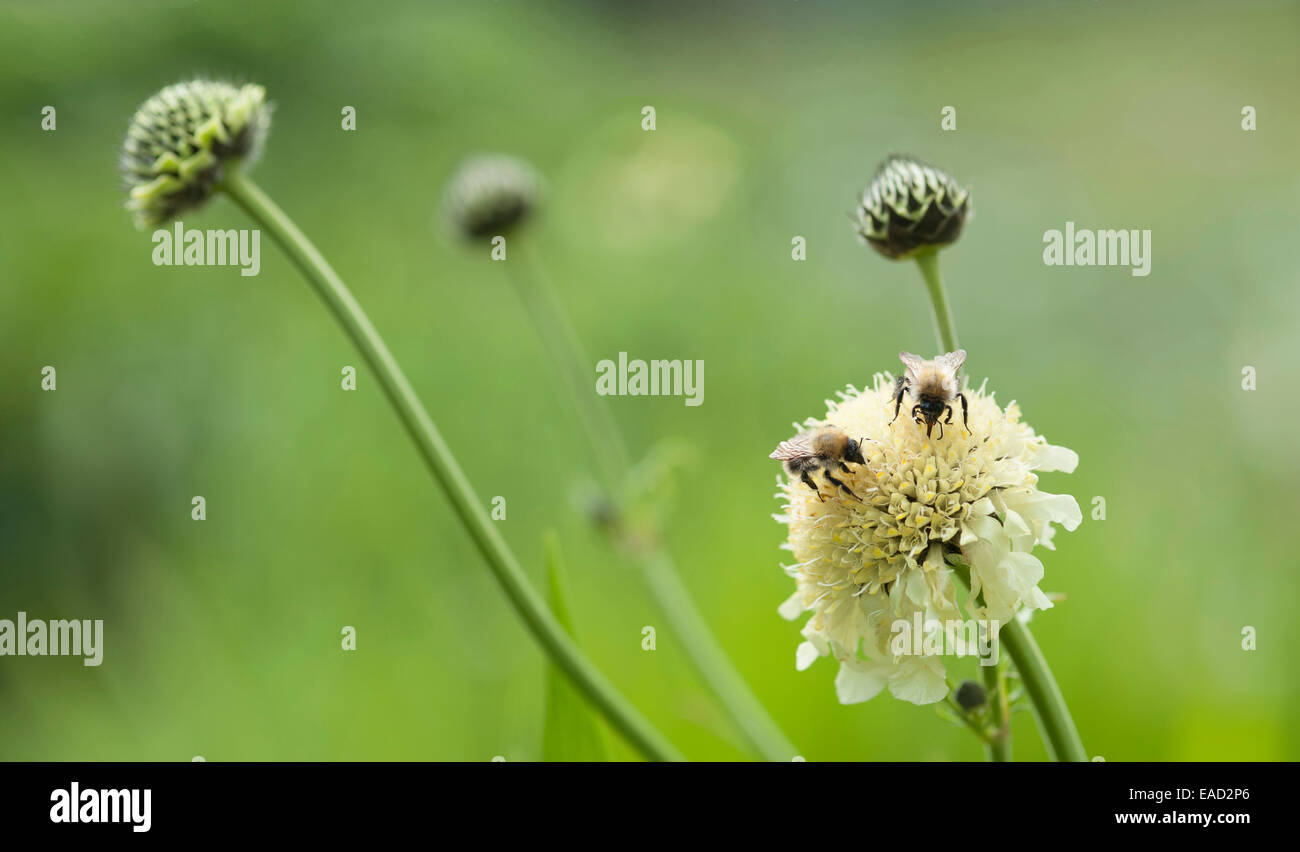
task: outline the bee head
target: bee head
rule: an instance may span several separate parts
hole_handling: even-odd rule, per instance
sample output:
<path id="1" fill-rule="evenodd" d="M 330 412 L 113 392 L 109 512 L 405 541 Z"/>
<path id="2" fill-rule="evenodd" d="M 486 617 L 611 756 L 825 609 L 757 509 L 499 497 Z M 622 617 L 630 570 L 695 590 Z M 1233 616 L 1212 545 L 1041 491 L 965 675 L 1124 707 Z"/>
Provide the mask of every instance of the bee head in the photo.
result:
<path id="1" fill-rule="evenodd" d="M 845 456 L 846 461 L 864 465 L 866 464 L 865 459 L 862 453 L 861 443 L 853 439 L 849 439 L 846 447 Z"/>
<path id="2" fill-rule="evenodd" d="M 927 396 L 922 398 L 918 405 L 919 409 L 927 419 L 936 419 L 944 413 L 946 406 L 942 400 Z"/>

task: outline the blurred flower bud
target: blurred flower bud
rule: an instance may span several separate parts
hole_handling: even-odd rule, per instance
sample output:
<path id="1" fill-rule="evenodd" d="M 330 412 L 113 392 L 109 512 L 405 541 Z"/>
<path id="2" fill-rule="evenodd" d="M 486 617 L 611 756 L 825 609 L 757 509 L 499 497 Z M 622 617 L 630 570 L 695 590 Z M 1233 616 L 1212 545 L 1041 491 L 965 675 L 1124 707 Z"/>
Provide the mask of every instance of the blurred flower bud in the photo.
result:
<path id="1" fill-rule="evenodd" d="M 254 160 L 259 153 L 269 127 L 270 113 L 263 87 L 251 84 L 238 87 L 222 82 L 195 80 L 168 86 L 146 101 L 135 113 L 125 138 L 120 165 L 130 193 L 126 207 L 134 213 L 138 228 L 150 227 L 170 221 L 188 210 L 201 206 L 211 195 L 224 167 Z"/>
<path id="2" fill-rule="evenodd" d="M 621 525 L 621 515 L 613 501 L 602 494 L 593 497 L 585 507 L 585 514 L 594 525 L 608 531 L 616 530 Z"/>
<path id="3" fill-rule="evenodd" d="M 443 205 L 444 214 L 456 231 L 467 239 L 476 240 L 505 234 L 527 219 L 541 202 L 542 180 L 526 162 L 504 155 L 484 155 L 469 159 L 459 167 L 449 183 Z"/>
<path id="4" fill-rule="evenodd" d="M 969 213 L 969 192 L 958 186 L 952 176 L 906 155 L 890 155 L 880 166 L 864 193 L 853 224 L 861 238 L 881 254 L 892 259 L 911 258 L 925 250 L 945 246 L 956 240 Z"/>
<path id="5" fill-rule="evenodd" d="M 969 712 L 984 705 L 986 698 L 986 692 L 983 686 L 971 680 L 965 680 L 959 686 L 955 698 L 960 707 Z"/>

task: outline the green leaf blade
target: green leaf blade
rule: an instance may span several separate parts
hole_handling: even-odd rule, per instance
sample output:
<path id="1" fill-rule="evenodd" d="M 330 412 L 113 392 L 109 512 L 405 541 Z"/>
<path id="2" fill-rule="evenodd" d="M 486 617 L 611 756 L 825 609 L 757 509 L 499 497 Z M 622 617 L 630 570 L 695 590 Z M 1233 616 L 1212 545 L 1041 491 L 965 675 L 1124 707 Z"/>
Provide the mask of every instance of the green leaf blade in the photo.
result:
<path id="1" fill-rule="evenodd" d="M 597 717 L 586 701 L 572 686 L 563 672 L 549 661 L 546 668 L 546 689 L 542 752 L 542 760 L 549 762 L 607 761 L 608 757 Z M 570 637 L 577 641 L 564 593 L 564 572 L 557 539 L 553 533 L 547 533 L 544 540 L 549 604 L 555 617 Z"/>

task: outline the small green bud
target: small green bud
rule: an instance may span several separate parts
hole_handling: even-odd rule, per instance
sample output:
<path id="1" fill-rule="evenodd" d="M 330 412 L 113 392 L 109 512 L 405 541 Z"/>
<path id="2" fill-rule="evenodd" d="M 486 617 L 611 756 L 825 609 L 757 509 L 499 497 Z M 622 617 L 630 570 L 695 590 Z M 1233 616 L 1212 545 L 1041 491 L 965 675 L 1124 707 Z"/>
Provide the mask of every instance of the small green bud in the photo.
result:
<path id="1" fill-rule="evenodd" d="M 152 227 L 169 221 L 207 201 L 227 164 L 233 166 L 257 158 L 269 127 L 270 113 L 263 87 L 251 84 L 237 87 L 227 83 L 195 80 L 168 86 L 146 101 L 135 113 L 125 138 L 120 165 L 128 186 L 127 208 L 134 212 L 138 228 Z"/>
<path id="2" fill-rule="evenodd" d="M 965 680 L 960 684 L 955 697 L 958 704 L 968 712 L 983 706 L 986 700 L 986 692 L 983 686 L 971 680 Z"/>
<path id="3" fill-rule="evenodd" d="M 881 254 L 892 259 L 908 259 L 924 251 L 948 245 L 956 240 L 969 213 L 969 191 L 959 187 L 950 175 L 911 157 L 903 155 L 890 155 L 880 166 L 864 193 L 853 224 L 861 238 Z"/>
<path id="4" fill-rule="evenodd" d="M 542 180 L 526 162 L 504 155 L 484 155 L 469 159 L 458 168 L 449 183 L 443 206 L 444 215 L 459 234 L 471 241 L 505 234 L 525 221 L 541 203 Z"/>

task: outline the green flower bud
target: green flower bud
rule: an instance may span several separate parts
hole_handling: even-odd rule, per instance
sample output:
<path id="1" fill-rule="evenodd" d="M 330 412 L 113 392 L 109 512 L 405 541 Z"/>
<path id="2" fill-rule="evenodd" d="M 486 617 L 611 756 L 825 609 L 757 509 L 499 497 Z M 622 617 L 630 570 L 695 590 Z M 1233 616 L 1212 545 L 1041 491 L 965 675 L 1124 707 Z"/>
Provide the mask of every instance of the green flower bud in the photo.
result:
<path id="1" fill-rule="evenodd" d="M 130 193 L 126 207 L 134 213 L 138 228 L 160 225 L 202 205 L 212 194 L 226 164 L 234 166 L 257 157 L 269 127 L 270 113 L 263 87 L 251 84 L 237 87 L 227 83 L 197 80 L 167 86 L 145 102 L 136 112 L 124 140 L 121 167 Z"/>
<path id="2" fill-rule="evenodd" d="M 986 692 L 983 686 L 971 680 L 965 680 L 960 684 L 955 697 L 958 704 L 967 712 L 983 706 L 986 700 Z"/>
<path id="3" fill-rule="evenodd" d="M 505 234 L 525 221 L 540 204 L 542 192 L 542 180 L 528 164 L 515 158 L 503 155 L 486 155 L 472 158 L 460 166 L 449 183 L 443 206 L 445 216 L 458 233 L 471 241 Z"/>
<path id="4" fill-rule="evenodd" d="M 950 175 L 911 157 L 903 155 L 890 155 L 880 166 L 864 193 L 853 224 L 861 238 L 881 254 L 892 259 L 906 259 L 949 244 L 956 240 L 969 213 L 969 191 L 959 187 Z"/>

